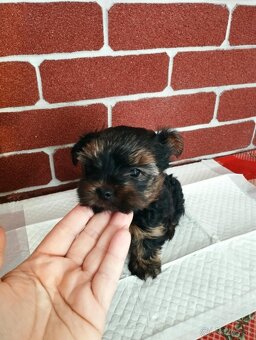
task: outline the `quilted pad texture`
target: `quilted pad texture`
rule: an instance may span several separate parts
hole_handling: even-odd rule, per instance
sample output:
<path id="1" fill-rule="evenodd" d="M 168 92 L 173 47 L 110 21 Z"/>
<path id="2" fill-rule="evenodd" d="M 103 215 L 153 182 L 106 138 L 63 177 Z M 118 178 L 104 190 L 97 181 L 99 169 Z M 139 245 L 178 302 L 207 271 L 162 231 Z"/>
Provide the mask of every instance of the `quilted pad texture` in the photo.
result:
<path id="1" fill-rule="evenodd" d="M 255 307 L 255 302 L 251 298 L 256 296 L 256 267 L 250 262 L 250 257 L 256 256 L 256 231 L 251 233 L 211 246 L 190 255 L 183 257 L 164 266 L 162 274 L 156 279 L 145 283 L 134 277 L 129 277 L 121 280 L 111 306 L 104 338 L 109 340 L 130 339 L 195 339 L 205 331 L 217 327 L 225 318 L 226 323 L 247 311 L 252 311 Z M 242 303 L 233 307 L 232 316 L 229 309 L 234 300 Z"/>
<path id="2" fill-rule="evenodd" d="M 256 299 L 251 298 L 256 295 L 256 270 L 251 260 L 256 254 L 256 201 L 246 193 L 254 189 L 238 175 L 225 175 L 185 186 L 184 191 L 186 202 L 186 213 L 176 231 L 175 237 L 165 245 L 163 252 L 163 261 L 162 274 L 156 279 L 143 282 L 134 277 L 125 277 L 120 282 L 112 304 L 105 333 L 104 339 L 189 339 L 195 339 L 223 325 L 255 310 L 256 306 Z M 237 305 L 232 305 L 235 300 Z"/>

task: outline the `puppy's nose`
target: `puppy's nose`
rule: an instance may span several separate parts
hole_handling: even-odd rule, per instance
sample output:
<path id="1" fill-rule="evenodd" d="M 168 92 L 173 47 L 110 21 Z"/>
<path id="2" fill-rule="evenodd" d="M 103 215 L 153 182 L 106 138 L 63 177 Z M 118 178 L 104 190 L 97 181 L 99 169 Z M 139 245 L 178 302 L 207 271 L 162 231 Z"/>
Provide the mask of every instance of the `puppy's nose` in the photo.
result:
<path id="1" fill-rule="evenodd" d="M 99 194 L 99 197 L 106 200 L 110 200 L 111 199 L 113 195 L 113 191 L 111 189 L 107 188 L 97 188 L 97 191 L 96 189 L 98 196 Z"/>

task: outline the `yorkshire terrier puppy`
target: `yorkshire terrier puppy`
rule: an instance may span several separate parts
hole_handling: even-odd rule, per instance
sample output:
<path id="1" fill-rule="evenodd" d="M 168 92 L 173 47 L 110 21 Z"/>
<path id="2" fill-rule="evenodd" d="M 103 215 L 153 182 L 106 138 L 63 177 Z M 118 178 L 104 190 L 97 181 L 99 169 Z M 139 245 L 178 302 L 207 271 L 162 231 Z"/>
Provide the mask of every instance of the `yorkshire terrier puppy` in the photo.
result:
<path id="1" fill-rule="evenodd" d="M 155 278 L 161 271 L 161 248 L 165 241 L 172 238 L 180 218 L 184 211 L 184 201 L 181 186 L 178 180 L 171 175 L 164 174 L 164 170 L 168 168 L 171 156 L 179 156 L 183 149 L 183 141 L 180 135 L 175 131 L 168 129 L 155 133 L 151 130 L 123 126 L 119 126 L 106 129 L 102 131 L 89 133 L 83 136 L 72 148 L 72 158 L 75 165 L 80 161 L 82 168 L 82 176 L 78 188 L 80 204 L 91 207 L 95 213 L 105 210 L 127 213 L 133 211 L 134 216 L 130 229 L 132 239 L 129 253 L 130 257 L 128 267 L 132 274 L 144 280 L 148 277 Z"/>

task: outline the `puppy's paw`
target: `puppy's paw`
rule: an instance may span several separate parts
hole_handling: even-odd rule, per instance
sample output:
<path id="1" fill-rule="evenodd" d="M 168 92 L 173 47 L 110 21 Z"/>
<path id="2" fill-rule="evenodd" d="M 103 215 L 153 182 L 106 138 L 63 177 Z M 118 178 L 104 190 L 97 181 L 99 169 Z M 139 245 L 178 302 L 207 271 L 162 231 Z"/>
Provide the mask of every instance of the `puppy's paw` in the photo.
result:
<path id="1" fill-rule="evenodd" d="M 158 263 L 152 262 L 149 260 L 143 260 L 141 261 L 131 261 L 128 266 L 129 270 L 130 270 L 131 274 L 136 276 L 142 280 L 145 280 L 150 277 L 154 279 L 155 278 L 161 273 L 161 263 Z"/>

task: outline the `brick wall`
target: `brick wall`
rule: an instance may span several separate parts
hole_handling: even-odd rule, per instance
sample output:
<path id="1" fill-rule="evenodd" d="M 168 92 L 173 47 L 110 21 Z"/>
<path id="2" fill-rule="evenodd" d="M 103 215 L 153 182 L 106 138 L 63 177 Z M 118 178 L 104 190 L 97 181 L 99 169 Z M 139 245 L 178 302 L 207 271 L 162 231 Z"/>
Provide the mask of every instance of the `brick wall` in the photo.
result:
<path id="1" fill-rule="evenodd" d="M 82 133 L 95 129 L 123 124 L 157 129 L 162 126 L 170 126 L 180 129 L 185 139 L 185 151 L 182 160 L 194 160 L 256 148 L 255 128 L 256 116 L 256 0 L 178 1 L 119 1 L 115 0 L 67 1 L 8 1 L 3 0 L 0 4 L 0 132 L 1 145 L 0 166 L 1 171 L 0 184 L 1 200 L 12 200 L 74 187 L 80 171 L 73 167 L 70 160 L 70 147 Z"/>

